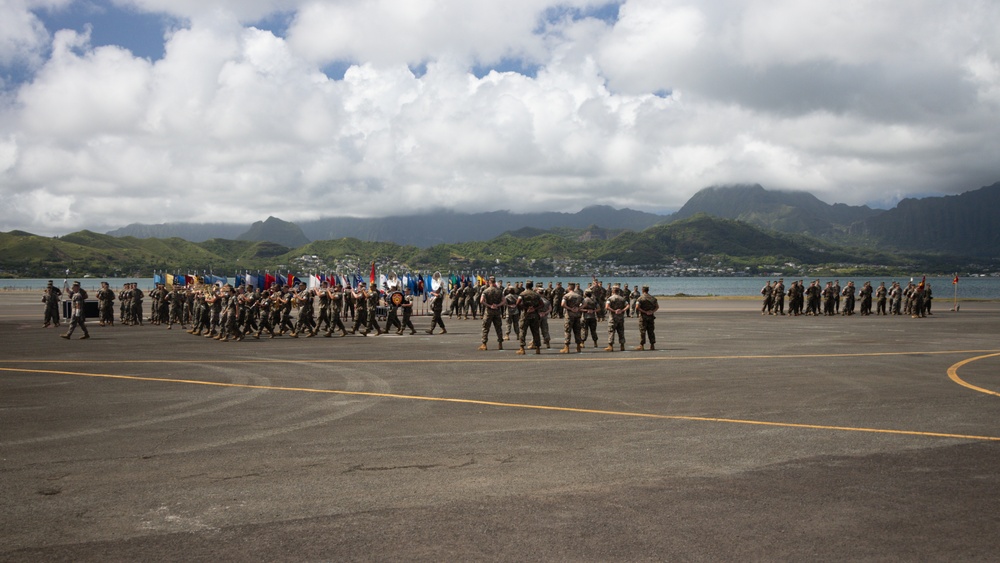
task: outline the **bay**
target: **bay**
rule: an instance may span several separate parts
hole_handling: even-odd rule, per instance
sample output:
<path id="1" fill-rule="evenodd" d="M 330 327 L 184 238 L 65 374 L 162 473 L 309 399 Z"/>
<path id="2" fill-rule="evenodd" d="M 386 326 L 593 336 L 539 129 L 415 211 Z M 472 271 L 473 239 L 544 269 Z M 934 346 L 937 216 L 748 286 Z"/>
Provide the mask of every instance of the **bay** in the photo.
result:
<path id="1" fill-rule="evenodd" d="M 750 277 L 623 277 L 619 278 L 599 278 L 605 287 L 618 283 L 630 287 L 648 285 L 652 294 L 659 296 L 673 296 L 678 295 L 732 297 L 759 297 L 761 289 L 768 280 L 774 281 L 778 278 Z M 939 299 L 953 298 L 956 289 L 959 299 L 1000 299 L 1000 277 L 962 277 L 956 287 L 951 277 L 928 277 L 927 281 L 931 286 L 935 297 Z M 111 288 L 117 290 L 127 283 L 138 283 L 139 287 L 147 291 L 155 286 L 152 278 L 85 278 L 77 280 L 53 279 L 58 288 L 78 280 L 85 289 L 92 292 L 100 288 L 100 281 L 108 281 Z M 0 290 L 43 290 L 49 279 L 1 279 Z M 821 278 L 821 282 L 839 280 L 842 287 L 852 280 L 859 289 L 866 280 L 876 287 L 883 281 L 888 286 L 895 280 L 905 286 L 911 278 L 878 277 L 836 278 Z M 568 282 L 581 283 L 584 287 L 591 282 L 592 278 L 558 278 L 540 277 L 534 279 L 536 285 L 540 283 L 546 286 L 550 283 L 562 282 L 564 288 Z M 509 281 L 525 281 L 520 278 L 499 279 L 504 285 Z M 785 286 L 789 286 L 793 278 L 785 278 Z M 921 277 L 913 277 L 914 282 L 920 282 Z M 814 278 L 805 278 L 807 284 Z"/>

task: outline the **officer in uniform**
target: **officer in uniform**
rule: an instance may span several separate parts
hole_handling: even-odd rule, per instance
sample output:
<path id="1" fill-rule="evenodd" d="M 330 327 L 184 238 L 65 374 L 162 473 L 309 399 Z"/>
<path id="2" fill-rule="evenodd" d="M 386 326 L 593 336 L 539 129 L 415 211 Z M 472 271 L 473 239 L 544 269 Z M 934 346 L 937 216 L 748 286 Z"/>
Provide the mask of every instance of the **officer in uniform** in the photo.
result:
<path id="1" fill-rule="evenodd" d="M 643 286 L 641 295 L 636 304 L 636 310 L 638 314 L 640 333 L 640 345 L 634 349 L 640 351 L 644 350 L 644 345 L 648 336 L 650 344 L 650 350 L 655 350 L 655 314 L 659 307 L 657 299 L 653 296 L 649 294 L 649 286 Z"/>
<path id="2" fill-rule="evenodd" d="M 85 324 L 85 318 L 84 303 L 88 296 L 86 291 L 81 288 L 79 281 L 75 281 L 69 292 L 70 299 L 72 303 L 72 316 L 69 327 L 68 332 L 59 336 L 65 339 L 70 339 L 75 329 L 78 325 L 83 332 L 81 339 L 89 339 L 89 333 Z"/>
<path id="3" fill-rule="evenodd" d="M 495 330 L 498 341 L 498 349 L 502 351 L 504 337 L 502 331 L 502 312 L 504 305 L 504 300 L 503 291 L 497 286 L 495 277 L 490 276 L 488 286 L 482 293 L 480 297 L 480 303 L 484 306 L 484 310 L 482 330 L 482 343 L 478 350 L 486 351 L 489 333 L 491 327 Z"/>
<path id="4" fill-rule="evenodd" d="M 625 350 L 625 329 L 624 324 L 625 314 L 628 309 L 628 300 L 622 295 L 622 291 L 619 286 L 615 285 L 612 290 L 612 294 L 608 299 L 606 303 L 606 309 L 610 315 L 608 329 L 608 345 L 604 350 L 608 352 L 613 352 L 615 336 L 617 334 L 621 352 Z"/>
<path id="5" fill-rule="evenodd" d="M 399 318 L 399 310 L 401 303 L 398 305 L 392 301 L 392 294 L 390 294 L 386 301 L 388 309 L 386 323 L 384 332 L 389 333 L 391 327 L 395 327 L 397 335 L 402 333 L 402 324 Z"/>
<path id="6" fill-rule="evenodd" d="M 347 332 L 343 322 L 341 313 L 342 307 L 341 303 L 344 297 L 341 284 L 337 284 L 332 291 L 328 291 L 330 302 L 330 324 L 328 329 L 324 334 L 325 337 L 330 337 L 335 329 L 341 331 L 341 337 L 346 336 Z"/>
<path id="7" fill-rule="evenodd" d="M 113 304 L 115 297 L 115 292 L 110 289 L 108 282 L 101 282 L 101 289 L 97 291 L 97 296 L 99 303 L 99 326 L 113 326 L 114 322 L 113 308 Z"/>
<path id="8" fill-rule="evenodd" d="M 183 311 L 185 299 L 184 294 L 179 285 L 175 284 L 170 293 L 165 297 L 169 307 L 169 316 L 168 329 L 172 329 L 172 326 L 175 322 L 181 324 L 181 329 L 186 329 L 183 319 Z"/>
<path id="9" fill-rule="evenodd" d="M 589 338 L 593 338 L 594 348 L 598 348 L 597 319 L 598 303 L 594 297 L 592 288 L 589 288 L 584 291 L 584 297 L 581 309 L 583 314 L 582 335 L 584 342 Z"/>
<path id="10" fill-rule="evenodd" d="M 510 336 L 512 329 L 516 338 L 518 336 L 520 328 L 520 311 L 517 307 L 517 294 L 516 290 L 512 288 L 504 297 L 504 302 L 507 316 L 506 325 L 505 338 L 510 341 Z"/>
<path id="11" fill-rule="evenodd" d="M 527 332 L 530 330 L 532 337 L 532 346 L 536 354 L 540 354 L 540 348 L 541 344 L 539 320 L 539 313 L 542 307 L 541 298 L 538 293 L 533 290 L 533 280 L 527 280 L 525 284 L 525 288 L 517 298 L 516 305 L 521 313 L 521 324 L 519 334 L 519 346 L 518 355 L 525 355 L 525 349 Z"/>
<path id="12" fill-rule="evenodd" d="M 368 299 L 365 282 L 359 282 L 356 289 L 351 291 L 352 299 L 355 305 L 355 319 L 350 334 L 356 334 L 359 329 L 363 326 L 367 326 L 367 322 L 368 313 L 367 309 Z M 374 316 L 375 310 L 370 313 Z"/>
<path id="13" fill-rule="evenodd" d="M 49 279 L 47 286 L 43 295 L 42 300 L 45 305 L 43 329 L 53 325 L 58 328 L 60 325 L 60 313 L 59 309 L 61 301 L 62 291 L 54 286 L 53 281 Z"/>
<path id="14" fill-rule="evenodd" d="M 552 291 L 551 299 L 553 307 L 552 318 L 564 318 L 564 312 L 562 304 L 562 300 L 566 293 L 566 289 L 562 287 L 562 282 L 558 281 Z"/>
<path id="15" fill-rule="evenodd" d="M 571 282 L 567 284 L 567 291 L 562 300 L 561 304 L 566 316 L 566 320 L 564 326 L 564 346 L 559 352 L 564 354 L 569 353 L 569 347 L 571 339 L 571 334 L 575 340 L 577 352 L 582 351 L 583 341 L 581 333 L 581 322 L 583 298 L 576 290 L 576 283 Z"/>
<path id="16" fill-rule="evenodd" d="M 434 329 L 439 325 L 441 328 L 441 334 L 446 334 L 447 332 L 443 322 L 442 315 L 444 300 L 444 289 L 443 286 L 437 290 L 430 293 L 431 300 L 432 322 L 430 329 L 424 331 L 428 334 L 433 334 Z"/>
<path id="17" fill-rule="evenodd" d="M 411 335 L 417 333 L 411 319 L 413 304 L 413 296 L 409 287 L 404 288 L 403 301 L 400 307 L 403 312 L 402 324 L 398 332 L 398 334 L 402 335 L 405 329 L 409 327 Z"/>

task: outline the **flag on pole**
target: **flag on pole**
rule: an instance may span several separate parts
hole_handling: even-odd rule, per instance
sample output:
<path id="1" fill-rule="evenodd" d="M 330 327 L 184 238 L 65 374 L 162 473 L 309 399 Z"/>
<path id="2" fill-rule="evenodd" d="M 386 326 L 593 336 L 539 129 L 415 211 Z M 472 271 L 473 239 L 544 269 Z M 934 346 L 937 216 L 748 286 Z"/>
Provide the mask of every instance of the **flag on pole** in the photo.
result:
<path id="1" fill-rule="evenodd" d="M 957 273 L 956 273 L 954 278 L 953 281 L 953 285 L 957 285 L 959 281 L 959 277 Z"/>
<path id="2" fill-rule="evenodd" d="M 371 265 L 370 280 L 370 284 L 375 284 L 376 280 L 376 275 L 375 262 L 373 261 Z"/>

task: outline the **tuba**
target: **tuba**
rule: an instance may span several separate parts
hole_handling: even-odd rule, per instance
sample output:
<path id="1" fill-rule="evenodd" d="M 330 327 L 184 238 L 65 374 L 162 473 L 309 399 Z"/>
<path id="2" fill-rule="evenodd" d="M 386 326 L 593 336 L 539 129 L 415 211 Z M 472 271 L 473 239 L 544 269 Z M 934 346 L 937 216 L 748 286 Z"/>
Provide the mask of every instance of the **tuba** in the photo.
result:
<path id="1" fill-rule="evenodd" d="M 432 291 L 436 292 L 440 290 L 442 286 L 442 277 L 440 272 L 437 271 L 432 275 L 431 286 Z"/>
<path id="2" fill-rule="evenodd" d="M 395 290 L 399 287 L 400 281 L 396 273 L 394 272 L 390 272 L 387 277 L 386 282 L 387 289 L 391 291 Z"/>

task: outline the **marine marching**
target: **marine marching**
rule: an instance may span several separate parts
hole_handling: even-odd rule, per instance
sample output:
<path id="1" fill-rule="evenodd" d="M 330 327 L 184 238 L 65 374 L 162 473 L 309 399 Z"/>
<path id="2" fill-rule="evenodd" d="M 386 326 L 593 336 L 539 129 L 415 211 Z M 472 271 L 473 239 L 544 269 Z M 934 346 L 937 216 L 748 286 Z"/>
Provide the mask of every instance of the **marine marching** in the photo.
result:
<path id="1" fill-rule="evenodd" d="M 158 280 L 147 296 L 134 282 L 115 293 L 105 281 L 97 293 L 99 326 L 115 326 L 114 302 L 118 300 L 118 324 L 126 326 L 143 325 L 144 302 L 149 299 L 149 323 L 172 330 L 175 325 L 191 334 L 226 342 L 285 336 L 290 338 L 351 335 L 414 334 L 414 291 L 391 274 L 380 287 L 356 279 L 354 287 L 345 286 L 337 276 L 311 287 L 304 282 L 272 282 L 268 288 L 224 283 L 169 284 Z M 447 311 L 448 319 L 483 319 L 481 350 L 486 351 L 491 331 L 496 334 L 497 348 L 502 350 L 504 341 L 517 340 L 517 355 L 525 355 L 529 349 L 540 355 L 542 347 L 551 348 L 550 318 L 563 320 L 563 354 L 582 351 L 589 339 L 598 348 L 598 322 L 608 320 L 606 352 L 625 351 L 625 317 L 637 317 L 640 341 L 636 351 L 655 350 L 655 316 L 660 306 L 647 287 L 629 289 L 616 284 L 608 289 L 595 277 L 585 290 L 574 283 L 537 286 L 530 280 L 503 285 L 493 277 L 459 279 L 448 292 L 447 283 L 436 272 L 427 291 L 431 323 L 425 334 L 447 333 L 444 321 L 446 296 L 450 303 Z M 87 339 L 84 304 L 88 296 L 77 281 L 68 292 L 73 305 L 73 317 L 69 332 L 60 336 L 70 338 L 74 329 L 79 326 Z M 62 293 L 50 283 L 43 298 L 46 304 L 45 326 L 59 326 L 57 306 Z"/>

